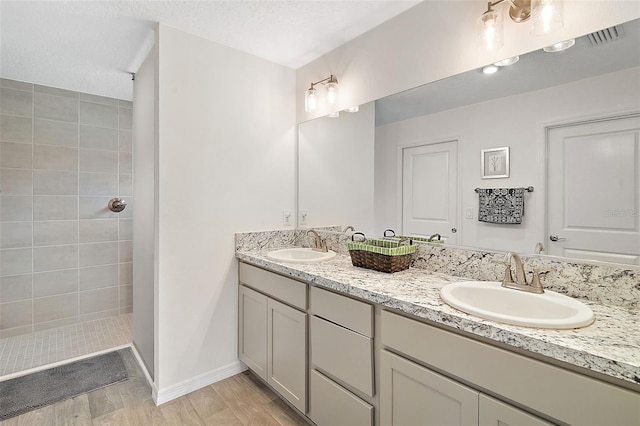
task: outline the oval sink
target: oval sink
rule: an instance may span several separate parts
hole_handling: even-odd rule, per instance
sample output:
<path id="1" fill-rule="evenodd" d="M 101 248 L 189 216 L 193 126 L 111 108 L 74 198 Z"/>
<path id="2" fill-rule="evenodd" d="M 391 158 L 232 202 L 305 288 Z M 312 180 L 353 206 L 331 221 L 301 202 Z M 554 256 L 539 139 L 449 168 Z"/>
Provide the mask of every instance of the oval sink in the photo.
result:
<path id="1" fill-rule="evenodd" d="M 299 247 L 295 248 L 288 248 L 272 251 L 267 253 L 267 258 L 277 261 L 293 263 L 316 263 L 328 260 L 333 258 L 336 256 L 336 252 L 330 250 L 326 252 L 322 252 L 316 251 L 310 248 L 304 248 Z"/>
<path id="2" fill-rule="evenodd" d="M 584 327 L 593 323 L 595 316 L 589 307 L 576 299 L 554 292 L 546 290 L 544 294 L 536 294 L 502 287 L 500 282 L 472 281 L 448 284 L 441 289 L 440 295 L 444 302 L 461 311 L 493 321 L 520 326 L 551 329 L 568 329 Z"/>

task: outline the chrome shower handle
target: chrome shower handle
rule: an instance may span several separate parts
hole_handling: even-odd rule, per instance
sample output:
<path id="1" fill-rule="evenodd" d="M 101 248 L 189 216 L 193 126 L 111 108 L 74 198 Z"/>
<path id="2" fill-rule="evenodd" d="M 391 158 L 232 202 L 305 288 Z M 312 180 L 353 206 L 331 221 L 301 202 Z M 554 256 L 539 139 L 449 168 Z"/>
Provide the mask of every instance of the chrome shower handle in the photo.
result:
<path id="1" fill-rule="evenodd" d="M 123 211 L 127 205 L 126 201 L 120 198 L 114 198 L 110 200 L 108 204 L 108 208 L 113 212 L 114 212 L 118 213 Z"/>

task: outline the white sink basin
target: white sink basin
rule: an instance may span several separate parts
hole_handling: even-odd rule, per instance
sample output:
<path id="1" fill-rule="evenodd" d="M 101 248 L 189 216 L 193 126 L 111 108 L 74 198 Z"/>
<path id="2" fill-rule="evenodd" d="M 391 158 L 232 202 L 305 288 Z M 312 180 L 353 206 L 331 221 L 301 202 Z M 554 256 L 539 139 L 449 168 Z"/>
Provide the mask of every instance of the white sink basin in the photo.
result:
<path id="1" fill-rule="evenodd" d="M 316 263 L 328 260 L 333 258 L 336 256 L 336 252 L 330 250 L 326 252 L 315 251 L 310 248 L 291 248 L 281 249 L 269 252 L 266 255 L 269 259 L 282 262 L 297 263 Z"/>
<path id="2" fill-rule="evenodd" d="M 551 329 L 569 329 L 589 326 L 595 319 L 593 312 L 588 306 L 577 300 L 561 294 L 547 290 L 542 294 L 536 294 L 502 287 L 500 282 L 472 281 L 448 284 L 442 288 L 440 294 L 443 301 L 455 308 L 467 313 L 498 322 L 520 326 Z"/>

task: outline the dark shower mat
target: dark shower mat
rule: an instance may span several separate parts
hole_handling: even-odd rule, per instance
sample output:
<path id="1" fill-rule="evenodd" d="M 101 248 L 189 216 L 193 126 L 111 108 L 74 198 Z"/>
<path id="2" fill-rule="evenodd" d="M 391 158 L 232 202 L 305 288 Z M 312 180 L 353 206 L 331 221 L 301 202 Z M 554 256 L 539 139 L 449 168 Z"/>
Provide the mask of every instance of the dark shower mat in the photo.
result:
<path id="1" fill-rule="evenodd" d="M 75 396 L 126 380 L 128 376 L 123 360 L 117 351 L 105 354 L 56 367 L 24 376 L 0 382 L 0 421 L 7 419 L 44 406 L 75 397 Z"/>

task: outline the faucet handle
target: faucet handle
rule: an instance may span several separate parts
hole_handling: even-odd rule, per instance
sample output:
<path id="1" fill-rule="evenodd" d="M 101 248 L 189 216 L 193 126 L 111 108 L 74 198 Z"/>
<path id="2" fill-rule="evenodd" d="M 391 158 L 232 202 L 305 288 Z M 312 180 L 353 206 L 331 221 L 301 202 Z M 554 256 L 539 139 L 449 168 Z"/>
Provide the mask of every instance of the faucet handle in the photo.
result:
<path id="1" fill-rule="evenodd" d="M 540 275 L 555 271 L 555 268 L 547 268 L 533 267 L 533 275 L 532 280 L 530 286 L 536 289 L 536 293 L 544 293 L 544 287 L 540 280 Z"/>

